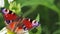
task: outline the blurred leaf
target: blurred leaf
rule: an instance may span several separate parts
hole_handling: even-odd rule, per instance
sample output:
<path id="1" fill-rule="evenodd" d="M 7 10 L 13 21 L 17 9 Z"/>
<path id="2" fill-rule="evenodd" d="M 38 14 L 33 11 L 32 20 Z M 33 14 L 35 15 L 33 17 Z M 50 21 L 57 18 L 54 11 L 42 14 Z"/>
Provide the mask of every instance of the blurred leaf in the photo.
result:
<path id="1" fill-rule="evenodd" d="M 60 10 L 60 0 L 55 0 L 54 3 Z"/>
<path id="2" fill-rule="evenodd" d="M 36 18 L 37 21 L 40 21 L 40 15 L 38 14 Z"/>
<path id="3" fill-rule="evenodd" d="M 39 5 L 43 5 L 52 9 L 58 11 L 58 8 L 54 5 L 53 1 L 54 3 L 54 0 L 20 0 L 20 1 L 22 5 L 22 7 L 26 6 L 30 6 Z"/>
<path id="4" fill-rule="evenodd" d="M 55 11 L 59 14 L 59 21 L 60 19 L 60 9 L 54 4 L 54 0 L 20 0 L 21 4 L 21 7 L 28 6 L 32 6 L 32 7 L 36 5 L 42 5 L 47 7 Z"/>
<path id="5" fill-rule="evenodd" d="M 37 5 L 34 6 L 30 8 L 32 9 L 29 10 L 23 14 L 23 17 L 25 17 L 34 12 L 34 11 L 37 7 Z"/>
<path id="6" fill-rule="evenodd" d="M 30 31 L 33 33 L 37 33 L 38 29 L 34 28 L 34 29 Z"/>
<path id="7" fill-rule="evenodd" d="M 16 1 L 14 1 L 10 3 L 9 9 L 16 13 L 18 15 L 22 14 L 21 13 L 21 7 L 19 2 L 17 5 Z"/>
<path id="8" fill-rule="evenodd" d="M 41 34 L 42 30 L 41 25 L 37 27 L 38 30 L 36 34 Z"/>
<path id="9" fill-rule="evenodd" d="M 30 33 L 28 34 L 41 34 L 42 30 L 41 26 L 38 26 L 38 27 L 28 32 Z M 34 33 L 34 32 L 35 32 L 36 33 Z"/>
<path id="10" fill-rule="evenodd" d="M 58 25 L 60 25 L 60 22 L 55 23 Z"/>
<path id="11" fill-rule="evenodd" d="M 59 29 L 57 30 L 52 34 L 60 34 L 60 29 Z"/>
<path id="12" fill-rule="evenodd" d="M 1 13 L 0 14 L 0 30 L 5 26 L 4 19 Z"/>
<path id="13" fill-rule="evenodd" d="M 8 9 L 9 9 L 9 5 L 8 0 L 4 0 L 4 7 Z"/>

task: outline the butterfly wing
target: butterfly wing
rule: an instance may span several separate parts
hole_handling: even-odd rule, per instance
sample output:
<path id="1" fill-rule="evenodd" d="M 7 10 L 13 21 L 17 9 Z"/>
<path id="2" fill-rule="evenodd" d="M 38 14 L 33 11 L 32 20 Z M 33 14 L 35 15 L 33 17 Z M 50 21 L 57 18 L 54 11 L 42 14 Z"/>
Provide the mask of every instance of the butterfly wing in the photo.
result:
<path id="1" fill-rule="evenodd" d="M 18 17 L 16 15 L 10 14 L 6 14 L 8 15 L 4 15 L 5 20 L 14 20 Z"/>
<path id="2" fill-rule="evenodd" d="M 31 29 L 32 27 L 32 26 L 31 22 L 26 19 L 25 20 L 24 18 L 23 23 L 26 27 L 27 29 Z"/>
<path id="3" fill-rule="evenodd" d="M 3 8 L 1 9 L 4 19 L 5 19 L 5 23 L 9 24 L 10 22 L 11 24 L 12 20 L 15 20 L 17 17 L 17 15 L 11 11 L 5 8 Z"/>
<path id="4" fill-rule="evenodd" d="M 24 18 L 23 23 L 25 26 L 25 30 L 27 28 L 29 30 L 33 29 L 39 26 L 40 25 L 38 21 L 29 19 L 27 19 L 29 20 L 25 19 Z"/>

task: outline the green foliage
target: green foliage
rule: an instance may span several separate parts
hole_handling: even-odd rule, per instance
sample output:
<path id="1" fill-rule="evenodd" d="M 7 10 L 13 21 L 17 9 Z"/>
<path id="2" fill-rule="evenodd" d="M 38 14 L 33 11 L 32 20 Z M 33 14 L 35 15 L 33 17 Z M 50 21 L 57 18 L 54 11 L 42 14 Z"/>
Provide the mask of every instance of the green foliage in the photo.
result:
<path id="1" fill-rule="evenodd" d="M 60 29 L 59 29 L 57 30 L 52 34 L 60 34 Z"/>
<path id="2" fill-rule="evenodd" d="M 14 1 L 10 3 L 9 9 L 11 10 L 18 15 L 22 14 L 21 13 L 21 7 L 19 2 L 17 5 L 16 1 Z"/>
<path id="3" fill-rule="evenodd" d="M 35 27 L 32 31 L 31 29 L 32 33 L 36 33 L 38 31 Z"/>
<path id="4" fill-rule="evenodd" d="M 5 25 L 4 20 L 2 14 L 0 12 L 0 31 Z"/>

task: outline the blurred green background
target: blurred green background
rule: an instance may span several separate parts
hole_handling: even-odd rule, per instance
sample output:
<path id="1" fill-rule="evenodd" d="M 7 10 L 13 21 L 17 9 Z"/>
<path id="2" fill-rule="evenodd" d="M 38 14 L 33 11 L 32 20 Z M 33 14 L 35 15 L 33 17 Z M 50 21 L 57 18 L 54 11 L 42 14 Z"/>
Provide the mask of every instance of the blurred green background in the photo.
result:
<path id="1" fill-rule="evenodd" d="M 18 16 L 22 14 L 23 17 L 25 17 L 38 20 L 40 22 L 41 26 L 33 29 L 33 30 L 30 31 L 30 34 L 60 34 L 60 0 L 14 0 L 14 1 L 10 3 L 9 4 L 7 0 L 4 0 L 4 4 L 5 2 L 4 7 L 6 7 L 8 9 L 13 10 L 11 11 L 15 10 L 17 15 L 18 15 Z M 5 26 L 3 16 L 0 12 L 0 29 L 1 29 Z M 12 4 L 13 6 L 9 5 Z M 15 5 L 13 5 L 13 4 L 14 4 Z M 1 7 L 0 6 L 0 8 L 1 8 Z M 18 7 L 18 8 L 17 9 L 17 7 Z"/>

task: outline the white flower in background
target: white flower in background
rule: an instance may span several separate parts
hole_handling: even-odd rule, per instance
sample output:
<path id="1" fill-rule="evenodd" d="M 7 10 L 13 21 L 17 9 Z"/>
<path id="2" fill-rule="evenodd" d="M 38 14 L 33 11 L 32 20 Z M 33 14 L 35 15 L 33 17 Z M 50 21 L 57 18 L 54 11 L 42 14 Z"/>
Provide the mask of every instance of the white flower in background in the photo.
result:
<path id="1" fill-rule="evenodd" d="M 4 0 L 0 0 L 0 7 L 4 7 Z M 14 0 L 8 0 L 9 3 L 13 1 Z"/>
<path id="2" fill-rule="evenodd" d="M 0 32 L 0 34 L 6 34 L 7 30 L 5 26 Z"/>
<path id="3" fill-rule="evenodd" d="M 4 7 L 4 0 L 0 0 L 0 7 Z"/>

